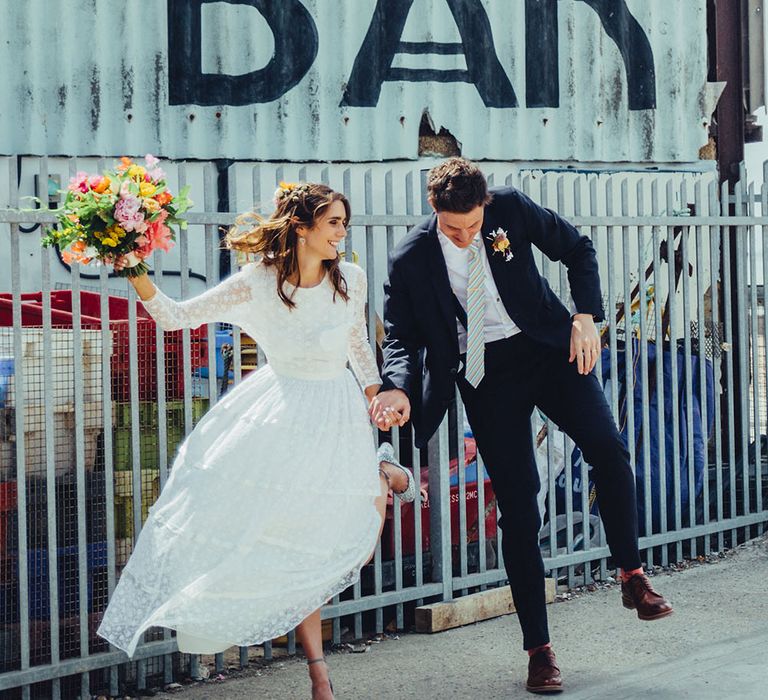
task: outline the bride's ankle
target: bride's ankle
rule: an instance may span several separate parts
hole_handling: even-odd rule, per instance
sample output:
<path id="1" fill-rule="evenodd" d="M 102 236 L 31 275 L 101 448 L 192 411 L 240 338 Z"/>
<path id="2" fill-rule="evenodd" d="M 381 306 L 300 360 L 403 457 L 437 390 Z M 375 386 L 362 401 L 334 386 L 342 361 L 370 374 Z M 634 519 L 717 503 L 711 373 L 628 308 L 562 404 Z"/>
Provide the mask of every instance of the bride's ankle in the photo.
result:
<path id="1" fill-rule="evenodd" d="M 312 698 L 333 698 L 333 687 L 331 683 L 327 666 L 323 658 L 308 660 L 308 668 L 310 679 L 312 686 Z"/>
<path id="2" fill-rule="evenodd" d="M 327 681 L 329 677 L 327 664 L 324 658 L 320 658 L 307 661 L 309 675 L 313 683 L 323 681 Z"/>

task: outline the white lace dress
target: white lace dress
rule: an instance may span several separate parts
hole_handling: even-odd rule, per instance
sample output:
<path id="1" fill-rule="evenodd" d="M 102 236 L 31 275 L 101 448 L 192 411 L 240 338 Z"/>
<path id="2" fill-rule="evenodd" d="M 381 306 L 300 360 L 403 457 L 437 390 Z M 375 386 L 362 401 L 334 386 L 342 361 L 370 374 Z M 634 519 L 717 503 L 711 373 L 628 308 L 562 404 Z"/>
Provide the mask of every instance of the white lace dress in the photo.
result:
<path id="1" fill-rule="evenodd" d="M 360 268 L 347 262 L 340 265 L 348 286 L 350 302 L 336 297 L 328 277 L 317 287 L 295 289 L 296 308 L 290 311 L 277 296 L 274 270 L 254 262 L 204 294 L 179 304 L 160 292 L 143 304 L 163 329 L 194 328 L 208 322 L 228 322 L 242 327 L 265 351 L 268 363 L 228 392 L 206 415 L 180 447 L 165 487 L 151 510 L 97 632 L 132 656 L 146 628 L 158 626 L 176 629 L 180 651 L 212 654 L 233 645 L 252 645 L 284 634 L 322 604 L 357 580 L 359 571 L 375 547 L 380 521 L 373 499 L 380 493 L 375 447 L 362 390 L 346 367 L 348 359 L 362 387 L 380 382 L 365 326 L 366 276 Z"/>

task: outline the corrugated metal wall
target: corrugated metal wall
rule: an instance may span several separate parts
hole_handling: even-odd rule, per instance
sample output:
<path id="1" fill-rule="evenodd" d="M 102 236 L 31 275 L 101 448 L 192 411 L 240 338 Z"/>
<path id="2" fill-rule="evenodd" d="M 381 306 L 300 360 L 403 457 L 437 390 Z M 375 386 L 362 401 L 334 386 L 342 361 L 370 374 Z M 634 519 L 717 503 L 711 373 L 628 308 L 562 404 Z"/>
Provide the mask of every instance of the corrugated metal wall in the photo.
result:
<path id="1" fill-rule="evenodd" d="M 174 158 L 306 161 L 316 160 L 359 161 L 417 158 L 420 119 L 426 109 L 436 129 L 446 127 L 461 144 L 463 155 L 476 159 L 691 163 L 707 139 L 708 123 L 717 91 L 706 83 L 706 0 L 298 0 L 228 0 L 155 0 L 148 2 L 0 0 L 3 39 L 0 43 L 0 154 L 90 155 L 151 152 Z"/>

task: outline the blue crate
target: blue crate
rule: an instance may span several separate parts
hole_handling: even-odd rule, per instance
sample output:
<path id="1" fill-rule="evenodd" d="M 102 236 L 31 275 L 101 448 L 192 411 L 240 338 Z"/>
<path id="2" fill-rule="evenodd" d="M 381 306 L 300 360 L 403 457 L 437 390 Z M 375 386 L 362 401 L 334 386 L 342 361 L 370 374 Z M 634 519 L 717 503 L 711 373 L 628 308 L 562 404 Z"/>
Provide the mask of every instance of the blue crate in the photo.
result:
<path id="1" fill-rule="evenodd" d="M 216 331 L 216 374 L 217 378 L 222 378 L 224 371 L 224 361 L 221 349 L 224 344 L 233 345 L 233 333 L 231 329 Z M 199 377 L 208 378 L 209 374 L 208 367 L 201 367 L 195 372 Z M 234 372 L 230 369 L 229 374 L 230 379 L 234 378 Z"/>
<path id="2" fill-rule="evenodd" d="M 28 569 L 29 619 L 44 620 L 50 618 L 50 597 L 48 555 L 48 549 L 32 549 L 27 552 Z M 79 598 L 78 545 L 57 549 L 59 612 L 60 618 L 75 615 L 79 612 Z M 0 581 L 0 611 L 6 624 L 19 622 L 18 554 L 8 556 L 3 567 L 3 581 Z M 96 574 L 102 574 L 107 568 L 107 543 L 102 541 L 87 544 L 88 607 L 89 612 L 93 612 L 94 580 Z"/>
<path id="3" fill-rule="evenodd" d="M 5 407 L 5 405 L 7 394 L 7 387 L 10 381 L 10 379 L 14 374 L 14 370 L 15 366 L 13 357 L 0 356 L 0 408 Z"/>

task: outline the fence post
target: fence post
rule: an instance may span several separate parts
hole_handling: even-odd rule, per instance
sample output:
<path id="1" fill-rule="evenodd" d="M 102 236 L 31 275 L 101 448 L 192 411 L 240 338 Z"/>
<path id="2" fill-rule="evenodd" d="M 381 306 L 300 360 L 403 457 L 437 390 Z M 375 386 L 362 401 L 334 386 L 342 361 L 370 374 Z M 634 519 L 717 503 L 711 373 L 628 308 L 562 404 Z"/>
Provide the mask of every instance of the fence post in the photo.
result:
<path id="1" fill-rule="evenodd" d="M 443 584 L 442 599 L 447 601 L 453 599 L 451 548 L 450 501 L 448 415 L 446 415 L 435 434 L 428 443 L 430 522 L 430 548 L 432 560 L 432 580 Z"/>

